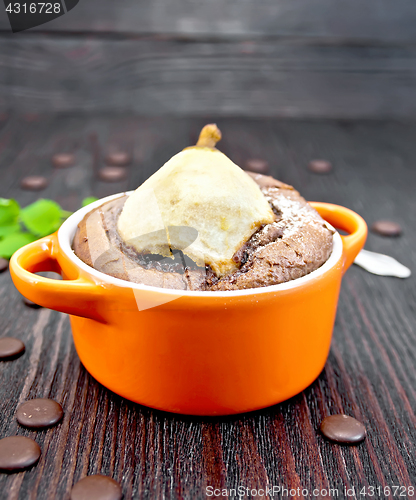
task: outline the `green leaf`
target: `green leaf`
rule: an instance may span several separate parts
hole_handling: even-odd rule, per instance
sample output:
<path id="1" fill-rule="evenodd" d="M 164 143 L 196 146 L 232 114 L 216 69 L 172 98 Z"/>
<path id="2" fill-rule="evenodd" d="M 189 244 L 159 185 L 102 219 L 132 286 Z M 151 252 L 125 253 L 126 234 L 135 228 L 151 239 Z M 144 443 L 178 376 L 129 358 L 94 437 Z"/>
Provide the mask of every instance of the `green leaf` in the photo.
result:
<path id="1" fill-rule="evenodd" d="M 82 207 L 84 207 L 96 201 L 98 201 L 98 198 L 91 196 L 84 199 L 83 199 L 82 203 Z"/>
<path id="2" fill-rule="evenodd" d="M 73 212 L 64 210 L 61 209 L 61 217 L 62 219 L 66 219 L 73 214 Z"/>
<path id="3" fill-rule="evenodd" d="M 10 234 L 4 237 L 0 242 L 0 255 L 1 257 L 9 259 L 15 251 L 23 246 L 36 240 L 37 239 L 35 235 L 28 233 L 19 232 L 19 233 Z"/>
<path id="4" fill-rule="evenodd" d="M 51 200 L 41 199 L 21 210 L 20 215 L 20 219 L 29 231 L 40 237 L 50 234 L 58 229 L 61 224 L 61 207 L 55 202 Z"/>
<path id="5" fill-rule="evenodd" d="M 0 238 L 2 238 L 10 234 L 16 233 L 21 231 L 21 227 L 19 223 L 15 224 L 0 226 Z"/>
<path id="6" fill-rule="evenodd" d="M 13 199 L 8 199 L 0 198 L 0 226 L 6 226 L 11 225 L 17 223 L 18 218 L 20 210 L 19 204 Z"/>

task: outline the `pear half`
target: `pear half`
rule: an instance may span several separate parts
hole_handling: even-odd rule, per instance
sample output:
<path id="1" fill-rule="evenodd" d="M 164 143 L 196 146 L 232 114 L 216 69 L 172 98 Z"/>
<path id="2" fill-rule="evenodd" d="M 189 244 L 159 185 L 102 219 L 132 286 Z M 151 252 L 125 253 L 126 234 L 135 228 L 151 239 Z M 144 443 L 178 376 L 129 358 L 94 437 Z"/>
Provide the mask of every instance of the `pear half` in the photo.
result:
<path id="1" fill-rule="evenodd" d="M 217 276 L 222 276 L 235 270 L 237 266 L 233 259 L 233 255 L 252 235 L 262 225 L 275 221 L 275 216 L 269 204 L 256 183 L 239 167 L 213 146 L 222 136 L 216 125 L 210 124 L 203 128 L 196 146 L 187 148 L 174 156 L 129 196 L 118 219 L 118 231 L 122 239 L 140 253 L 150 253 L 171 256 L 171 249 L 179 249 L 200 266 L 209 264 Z"/>

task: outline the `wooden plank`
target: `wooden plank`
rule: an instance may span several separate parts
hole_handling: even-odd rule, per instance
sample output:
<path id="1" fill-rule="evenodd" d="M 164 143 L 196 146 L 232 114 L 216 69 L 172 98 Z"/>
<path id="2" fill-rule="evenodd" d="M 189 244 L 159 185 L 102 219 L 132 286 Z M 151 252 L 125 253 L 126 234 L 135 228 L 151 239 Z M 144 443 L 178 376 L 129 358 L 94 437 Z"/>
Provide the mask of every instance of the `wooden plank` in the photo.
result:
<path id="1" fill-rule="evenodd" d="M 368 0 L 364 2 L 321 0 L 311 2 L 307 0 L 292 0 L 288 2 L 277 2 L 273 0 L 244 1 L 238 0 L 211 0 L 207 2 L 191 0 L 180 0 L 173 2 L 162 0 L 153 0 L 149 2 L 142 0 L 125 0 L 118 2 L 111 0 L 81 0 L 77 6 L 67 14 L 49 23 L 33 29 L 33 31 L 46 31 L 84 33 L 177 34 L 193 38 L 204 37 L 226 37 L 235 36 L 247 38 L 262 36 L 293 37 L 317 37 L 326 39 L 388 42 L 407 42 L 415 40 L 416 6 L 412 0 L 402 0 L 398 3 L 390 0 Z M 4 11 L 0 11 L 0 30 L 10 31 L 10 27 Z"/>
<path id="2" fill-rule="evenodd" d="M 128 402 L 102 387 L 83 368 L 74 349 L 68 316 L 44 309 L 34 310 L 25 307 L 7 272 L 0 275 L 0 301 L 1 335 L 19 336 L 26 344 L 26 353 L 16 361 L 0 363 L 0 437 L 16 434 L 33 437 L 42 447 L 42 459 L 33 469 L 19 474 L 0 474 L 1 500 L 27 499 L 40 500 L 68 498 L 73 483 L 88 474 L 100 473 L 112 476 L 121 483 L 125 498 L 172 499 L 206 498 L 205 487 L 228 488 L 263 488 L 271 486 L 325 490 L 337 487 L 341 499 L 345 488 L 408 486 L 415 483 L 416 403 L 416 355 L 414 338 L 416 289 L 414 276 L 405 280 L 373 276 L 354 266 L 347 273 L 343 281 L 331 352 L 324 370 L 315 382 L 301 394 L 281 404 L 249 414 L 212 418 L 172 415 Z M 414 224 L 416 171 L 415 123 L 306 121 L 224 118 L 217 121 L 224 135 L 218 147 L 240 164 L 253 157 L 268 159 L 273 175 L 296 186 L 308 199 L 334 202 L 356 209 L 370 223 L 381 217 L 391 218 L 403 225 L 403 235 L 395 240 L 370 234 L 367 248 L 392 255 L 412 268 L 416 259 Z M 11 132 L 6 152 L 0 150 L 0 170 L 6 182 L 1 195 L 15 198 L 24 205 L 40 195 L 65 200 L 68 193 L 91 194 L 102 195 L 137 186 L 173 154 L 193 142 L 199 128 L 213 117 L 173 118 L 98 115 L 62 117 L 40 116 L 35 123 L 13 115 L 0 130 L 0 142 Z M 87 139 L 93 134 L 98 138 L 100 167 L 109 143 L 133 150 L 134 161 L 125 185 L 103 185 L 92 175 L 95 157 Z M 32 397 L 53 397 L 62 403 L 66 414 L 62 423 L 46 431 L 27 431 L 16 423 L 15 412 L 19 402 Z M 340 412 L 348 413 L 363 422 L 369 431 L 365 442 L 356 447 L 340 446 L 326 441 L 318 431 L 323 417 Z M 75 144 L 76 166 L 61 171 L 44 193 L 21 192 L 18 181 L 27 171 L 51 177 L 50 155 L 67 142 Z M 314 175 L 306 169 L 308 161 L 315 158 L 329 159 L 335 167 L 331 175 Z M 289 495 L 280 493 L 268 498 L 287 499 Z M 80 166 L 86 175 L 78 176 Z"/>
<path id="3" fill-rule="evenodd" d="M 146 115 L 176 114 L 189 115 L 313 117 L 413 117 L 416 113 L 416 100 L 414 90 L 416 83 L 416 47 L 382 46 L 365 48 L 327 45 L 305 45 L 296 41 L 275 42 L 268 40 L 248 42 L 159 40 L 157 37 L 119 40 L 37 36 L 29 34 L 18 38 L 3 35 L 0 40 L 3 49 L 0 54 L 0 110 L 9 108 L 25 111 L 128 111 Z"/>

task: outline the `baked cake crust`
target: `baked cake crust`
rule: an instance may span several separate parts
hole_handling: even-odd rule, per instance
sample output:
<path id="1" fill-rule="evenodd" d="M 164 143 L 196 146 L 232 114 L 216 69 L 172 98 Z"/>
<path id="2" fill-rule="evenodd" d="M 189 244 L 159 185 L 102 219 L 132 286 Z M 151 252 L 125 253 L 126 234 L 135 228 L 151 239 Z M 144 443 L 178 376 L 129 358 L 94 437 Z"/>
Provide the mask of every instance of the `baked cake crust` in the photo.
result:
<path id="1" fill-rule="evenodd" d="M 208 266 L 204 268 L 199 267 L 181 252 L 174 252 L 175 259 L 165 258 L 159 256 L 141 255 L 123 242 L 117 232 L 117 219 L 128 196 L 123 196 L 102 205 L 85 216 L 79 224 L 73 243 L 73 249 L 76 255 L 87 264 L 101 272 L 124 280 L 156 287 L 189 290 L 218 291 L 246 289 L 268 286 L 289 281 L 305 275 L 320 267 L 329 257 L 332 251 L 333 232 L 319 215 L 293 187 L 268 176 L 246 172 L 255 180 L 277 216 L 275 221 L 260 228 L 234 255 L 234 260 L 240 266 L 236 271 L 219 279 Z"/>

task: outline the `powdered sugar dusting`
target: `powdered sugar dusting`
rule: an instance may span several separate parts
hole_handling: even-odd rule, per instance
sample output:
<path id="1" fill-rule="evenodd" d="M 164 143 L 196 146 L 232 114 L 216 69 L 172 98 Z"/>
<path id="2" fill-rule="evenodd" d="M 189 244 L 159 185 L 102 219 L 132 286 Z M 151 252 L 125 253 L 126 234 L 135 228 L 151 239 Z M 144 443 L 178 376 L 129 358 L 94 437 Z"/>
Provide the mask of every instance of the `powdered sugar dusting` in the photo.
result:
<path id="1" fill-rule="evenodd" d="M 292 199 L 279 189 L 271 188 L 267 192 L 273 191 L 273 195 L 268 197 L 265 192 L 265 197 L 273 207 L 281 213 L 282 219 L 270 224 L 283 230 L 283 238 L 287 238 L 297 233 L 302 226 L 313 224 L 320 222 L 316 213 L 312 207 L 305 202 Z"/>

